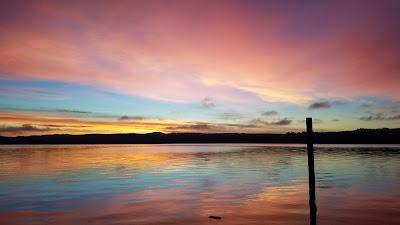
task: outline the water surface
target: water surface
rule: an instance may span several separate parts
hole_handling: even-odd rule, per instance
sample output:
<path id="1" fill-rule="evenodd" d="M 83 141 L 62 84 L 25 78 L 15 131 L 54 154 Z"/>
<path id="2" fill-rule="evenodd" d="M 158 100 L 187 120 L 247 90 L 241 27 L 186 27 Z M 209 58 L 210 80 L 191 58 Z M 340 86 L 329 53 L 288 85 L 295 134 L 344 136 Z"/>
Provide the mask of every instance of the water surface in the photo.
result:
<path id="1" fill-rule="evenodd" d="M 307 160 L 304 145 L 212 144 L 190 145 L 43 145 L 21 146 L 0 146 L 0 224 L 90 224 L 264 224 L 308 224 L 308 195 Z M 337 225 L 342 224 L 364 225 L 375 224 L 400 225 L 400 146 L 390 145 L 365 146 L 359 145 L 323 145 L 315 147 L 318 219 L 319 224 Z M 208 219 L 209 215 L 222 216 L 221 220 Z"/>

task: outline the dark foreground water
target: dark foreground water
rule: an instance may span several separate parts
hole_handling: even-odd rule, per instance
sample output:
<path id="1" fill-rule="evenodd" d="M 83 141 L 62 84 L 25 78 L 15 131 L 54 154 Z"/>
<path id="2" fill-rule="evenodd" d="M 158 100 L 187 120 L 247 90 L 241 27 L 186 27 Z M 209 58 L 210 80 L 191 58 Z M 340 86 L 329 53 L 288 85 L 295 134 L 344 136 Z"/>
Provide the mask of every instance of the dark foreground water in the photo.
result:
<path id="1" fill-rule="evenodd" d="M 59 225 L 86 224 L 227 224 L 308 224 L 308 194 L 307 161 L 305 149 L 302 145 L 288 145 L 215 144 L 211 145 L 114 145 L 0 146 L 0 225 L 29 224 L 55 224 Z M 315 155 L 316 163 L 318 220 L 319 224 L 335 225 L 339 224 L 348 225 L 400 225 L 400 146 L 332 146 L 317 146 Z M 210 215 L 221 216 L 222 220 L 208 219 Z"/>

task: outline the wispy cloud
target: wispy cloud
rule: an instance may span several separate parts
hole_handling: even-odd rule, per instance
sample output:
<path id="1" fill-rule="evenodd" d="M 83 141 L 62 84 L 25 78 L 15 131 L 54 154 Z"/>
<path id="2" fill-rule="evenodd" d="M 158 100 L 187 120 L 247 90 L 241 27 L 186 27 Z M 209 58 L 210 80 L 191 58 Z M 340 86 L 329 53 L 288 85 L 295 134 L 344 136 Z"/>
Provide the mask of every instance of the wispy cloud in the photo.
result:
<path id="1" fill-rule="evenodd" d="M 362 103 L 359 105 L 363 108 L 372 108 L 374 105 L 375 104 L 369 103 Z"/>
<path id="2" fill-rule="evenodd" d="M 8 96 L 21 98 L 30 99 L 35 99 L 56 100 L 62 100 L 67 98 L 65 94 L 58 93 L 54 91 L 51 91 L 45 88 L 33 87 L 8 87 L 0 86 L 0 96 Z M 1 66 L 0 64 L 0 68 L 1 70 Z"/>
<path id="3" fill-rule="evenodd" d="M 275 125 L 287 125 L 291 124 L 292 120 L 290 120 L 286 118 L 273 122 L 271 122 L 268 124 Z"/>
<path id="4" fill-rule="evenodd" d="M 385 99 L 381 99 L 379 100 L 360 103 L 360 107 L 366 109 L 367 111 L 365 112 L 381 113 L 385 114 L 386 113 L 396 113 L 400 112 L 400 102 L 396 101 L 393 101 Z"/>
<path id="5" fill-rule="evenodd" d="M 359 118 L 360 120 L 365 121 L 383 121 L 400 120 L 400 102 L 396 101 L 392 101 L 387 99 L 379 99 L 373 98 L 361 103 L 359 107 L 364 108 L 364 113 L 367 114 Z"/>
<path id="6" fill-rule="evenodd" d="M 19 126 L 4 126 L 6 125 L 0 126 L 0 134 L 3 135 L 12 134 L 16 134 L 28 132 L 30 133 L 35 132 L 40 132 L 49 131 L 50 129 L 51 128 L 43 127 L 39 127 L 29 124 L 23 124 Z"/>
<path id="7" fill-rule="evenodd" d="M 326 101 L 322 102 L 315 102 L 309 105 L 308 108 L 308 109 L 312 110 L 317 109 L 324 109 L 329 108 L 331 107 L 331 103 L 330 103 Z"/>
<path id="8" fill-rule="evenodd" d="M 208 97 L 204 98 L 201 102 L 201 107 L 206 109 L 213 108 L 216 106 L 212 98 Z"/>
<path id="9" fill-rule="evenodd" d="M 121 116 L 117 119 L 120 121 L 130 121 L 143 120 L 146 118 L 142 116 L 132 116 L 122 115 L 124 116 Z"/>
<path id="10" fill-rule="evenodd" d="M 258 118 L 253 120 L 252 121 L 251 119 L 250 124 L 253 124 L 257 126 L 268 126 L 272 125 L 283 126 L 288 125 L 292 123 L 292 120 L 285 118 L 279 120 L 273 121 L 266 121 Z"/>
<path id="11" fill-rule="evenodd" d="M 239 113 L 229 112 L 225 112 L 227 113 L 223 113 L 220 115 L 220 119 L 225 120 L 239 120 L 244 118 L 245 117 L 241 114 Z"/>
<path id="12" fill-rule="evenodd" d="M 376 113 L 378 114 L 374 114 L 367 116 L 360 117 L 360 120 L 365 121 L 375 121 L 392 120 L 400 120 L 400 114 L 390 115 L 385 115 L 381 113 Z"/>
<path id="13" fill-rule="evenodd" d="M 59 110 L 55 110 L 58 112 L 62 113 L 66 113 L 81 114 L 88 114 L 92 113 L 88 111 L 74 110 L 65 109 L 61 109 Z"/>
<path id="14" fill-rule="evenodd" d="M 213 126 L 208 123 L 196 123 L 194 124 L 184 125 L 170 126 L 166 127 L 167 130 L 178 131 L 207 131 L 211 130 L 215 127 Z"/>
<path id="15" fill-rule="evenodd" d="M 259 113 L 263 116 L 268 116 L 277 115 L 278 113 L 278 112 L 274 110 L 269 110 L 271 111 L 266 111 Z"/>

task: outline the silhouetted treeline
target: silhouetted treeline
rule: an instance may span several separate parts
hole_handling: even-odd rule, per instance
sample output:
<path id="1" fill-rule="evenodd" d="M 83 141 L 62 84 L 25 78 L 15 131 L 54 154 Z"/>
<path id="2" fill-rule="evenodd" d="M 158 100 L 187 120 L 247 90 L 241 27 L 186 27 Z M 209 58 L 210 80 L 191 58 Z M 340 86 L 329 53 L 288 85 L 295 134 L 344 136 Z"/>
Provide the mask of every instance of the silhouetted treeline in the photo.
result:
<path id="1" fill-rule="evenodd" d="M 173 143 L 306 143 L 306 133 L 295 133 L 291 132 L 284 134 L 255 134 L 233 133 L 215 133 L 211 134 L 203 133 L 175 133 L 167 134 L 156 132 L 157 133 L 139 134 L 97 134 L 75 135 L 53 135 L 31 136 L 7 137 L 0 137 L 0 144 L 150 144 Z M 354 131 L 332 132 L 315 133 L 314 143 L 350 144 L 371 144 L 375 143 L 400 144 L 400 129 L 359 129 Z"/>

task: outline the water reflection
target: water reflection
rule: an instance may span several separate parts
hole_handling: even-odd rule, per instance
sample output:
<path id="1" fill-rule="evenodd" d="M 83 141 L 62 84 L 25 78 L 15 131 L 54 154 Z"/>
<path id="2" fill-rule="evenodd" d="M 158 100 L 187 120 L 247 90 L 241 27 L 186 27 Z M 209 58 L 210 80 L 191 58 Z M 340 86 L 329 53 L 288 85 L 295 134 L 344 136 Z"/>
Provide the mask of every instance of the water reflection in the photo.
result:
<path id="1" fill-rule="evenodd" d="M 304 146 L 294 145 L 174 145 L 76 146 L 4 146 L 0 148 L 0 224 L 308 224 L 308 206 L 307 165 Z M 398 224 L 400 220 L 400 147 L 394 146 L 388 147 L 365 148 L 361 146 L 353 146 L 342 148 L 335 146 L 318 146 L 316 150 L 318 224 Z M 222 216 L 222 220 L 209 220 L 208 215 Z"/>

